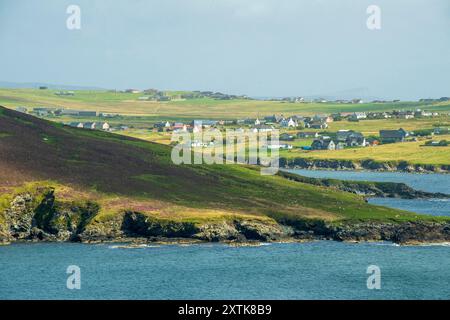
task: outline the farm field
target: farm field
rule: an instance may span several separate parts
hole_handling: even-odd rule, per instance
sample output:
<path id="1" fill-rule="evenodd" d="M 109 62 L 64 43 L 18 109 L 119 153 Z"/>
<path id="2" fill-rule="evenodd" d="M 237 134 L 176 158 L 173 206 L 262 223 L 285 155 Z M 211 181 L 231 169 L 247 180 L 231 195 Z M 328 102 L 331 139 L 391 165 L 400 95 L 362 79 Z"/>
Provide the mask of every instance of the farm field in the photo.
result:
<path id="1" fill-rule="evenodd" d="M 38 106 L 57 107 L 63 107 L 69 109 L 78 109 L 110 113 L 117 113 L 123 115 L 147 116 L 149 120 L 155 121 L 162 120 L 182 120 L 199 118 L 222 119 L 232 119 L 250 117 L 256 118 L 274 114 L 295 115 L 293 114 L 311 115 L 322 113 L 352 112 L 361 111 L 387 111 L 395 109 L 404 109 L 423 108 L 431 111 L 450 112 L 450 103 L 436 103 L 431 105 L 426 103 L 414 102 L 380 103 L 347 104 L 325 103 L 292 103 L 276 101 L 247 100 L 243 99 L 229 100 L 217 100 L 206 98 L 187 100 L 175 100 L 167 102 L 139 101 L 138 99 L 143 93 L 129 93 L 102 91 L 75 91 L 75 96 L 55 96 L 56 90 L 20 89 L 0 89 L 0 104 L 9 108 L 20 106 L 34 107 Z M 175 94 L 170 91 L 167 95 Z"/>

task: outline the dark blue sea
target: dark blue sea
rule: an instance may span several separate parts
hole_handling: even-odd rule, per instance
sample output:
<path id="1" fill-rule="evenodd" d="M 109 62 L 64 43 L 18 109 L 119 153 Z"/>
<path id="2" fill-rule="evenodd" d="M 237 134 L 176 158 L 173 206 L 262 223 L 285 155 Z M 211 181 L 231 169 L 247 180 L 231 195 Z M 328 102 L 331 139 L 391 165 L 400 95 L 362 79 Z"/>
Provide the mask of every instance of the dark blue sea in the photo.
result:
<path id="1" fill-rule="evenodd" d="M 425 246 L 399 246 L 388 243 L 362 243 L 356 244 L 321 241 L 306 243 L 274 244 L 252 247 L 231 247 L 223 244 L 182 246 L 172 245 L 127 249 L 117 245 L 59 244 L 17 244 L 0 247 L 0 299 L 450 299 L 450 247 L 444 244 Z M 367 267 L 375 264 L 380 270 L 380 289 L 367 289 Z M 66 283 L 69 276 L 66 271 L 71 264 L 80 268 L 80 289 L 68 289 Z"/>
<path id="2" fill-rule="evenodd" d="M 450 194 L 450 174 L 420 174 L 393 172 L 376 172 L 354 171 L 313 170 L 296 170 L 287 170 L 287 171 L 310 177 L 321 178 L 330 178 L 342 180 L 392 182 L 404 183 L 415 189 L 430 192 L 438 192 Z M 391 198 L 372 198 L 368 201 L 373 204 L 396 208 L 414 212 L 440 216 L 450 216 L 450 199 L 417 199 L 411 200 Z"/>

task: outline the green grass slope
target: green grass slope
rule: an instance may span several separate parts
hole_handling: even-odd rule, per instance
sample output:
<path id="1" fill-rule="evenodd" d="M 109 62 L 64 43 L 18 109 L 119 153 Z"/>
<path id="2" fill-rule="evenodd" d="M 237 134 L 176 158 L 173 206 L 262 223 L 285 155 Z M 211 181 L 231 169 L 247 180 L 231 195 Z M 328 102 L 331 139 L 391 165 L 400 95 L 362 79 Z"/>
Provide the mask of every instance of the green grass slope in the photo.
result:
<path id="1" fill-rule="evenodd" d="M 51 184 L 59 189 L 60 195 L 67 198 L 94 199 L 112 214 L 118 209 L 126 209 L 133 206 L 150 212 L 155 211 L 167 218 L 206 219 L 233 214 L 275 219 L 280 222 L 287 219 L 302 220 L 309 219 L 330 221 L 357 220 L 399 221 L 435 218 L 367 204 L 360 196 L 331 189 L 288 180 L 280 176 L 261 176 L 259 168 L 235 165 L 174 165 L 170 158 L 170 147 L 123 136 L 103 132 L 72 128 L 33 117 L 0 107 L 0 194 L 4 199 L 16 189 L 32 183 Z"/>

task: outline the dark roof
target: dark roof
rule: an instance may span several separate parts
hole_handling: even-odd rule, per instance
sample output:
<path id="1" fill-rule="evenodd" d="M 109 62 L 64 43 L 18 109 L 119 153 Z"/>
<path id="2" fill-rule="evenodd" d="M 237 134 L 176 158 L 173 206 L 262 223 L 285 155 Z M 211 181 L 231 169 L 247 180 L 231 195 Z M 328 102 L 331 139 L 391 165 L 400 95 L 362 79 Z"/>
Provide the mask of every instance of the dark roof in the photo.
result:
<path id="1" fill-rule="evenodd" d="M 380 130 L 380 136 L 383 138 L 402 138 L 406 137 L 406 131 L 402 129 L 397 129 L 399 130 Z"/>

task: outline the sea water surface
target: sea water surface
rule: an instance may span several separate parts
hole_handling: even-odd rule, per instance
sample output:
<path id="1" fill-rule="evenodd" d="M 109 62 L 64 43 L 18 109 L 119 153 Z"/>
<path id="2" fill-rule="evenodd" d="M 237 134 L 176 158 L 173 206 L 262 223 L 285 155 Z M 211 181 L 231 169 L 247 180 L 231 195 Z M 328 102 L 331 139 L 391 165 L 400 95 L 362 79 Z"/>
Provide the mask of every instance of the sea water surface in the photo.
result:
<path id="1" fill-rule="evenodd" d="M 305 176 L 317 178 L 329 178 L 343 180 L 370 181 L 404 183 L 415 189 L 430 192 L 438 192 L 450 194 L 450 174 L 421 174 L 394 172 L 378 172 L 356 171 L 313 170 L 299 169 L 287 170 L 288 171 Z M 414 212 L 440 216 L 450 216 L 450 199 L 412 199 L 414 200 L 391 198 L 370 198 L 369 202 L 375 204 Z"/>
<path id="2" fill-rule="evenodd" d="M 126 249 L 116 245 L 60 244 L 16 244 L 0 247 L 0 299 L 450 299 L 450 247 L 445 245 L 421 246 L 397 246 L 390 243 L 365 243 L 355 244 L 326 241 L 304 243 L 273 244 L 254 247 L 232 247 L 222 244 L 207 244 L 187 246 L 171 245 Z M 79 266 L 81 271 L 81 290 L 69 290 L 66 285 L 67 277 L 66 270 L 69 265 Z M 371 265 L 377 265 L 381 271 L 381 289 L 367 289 L 367 268 Z"/>

